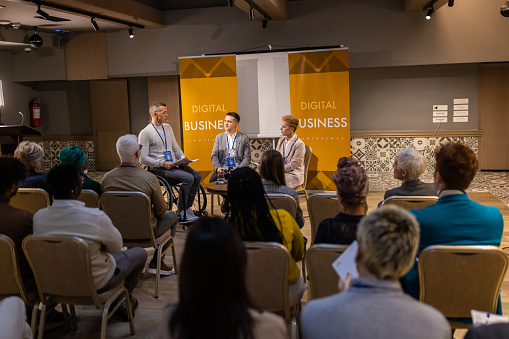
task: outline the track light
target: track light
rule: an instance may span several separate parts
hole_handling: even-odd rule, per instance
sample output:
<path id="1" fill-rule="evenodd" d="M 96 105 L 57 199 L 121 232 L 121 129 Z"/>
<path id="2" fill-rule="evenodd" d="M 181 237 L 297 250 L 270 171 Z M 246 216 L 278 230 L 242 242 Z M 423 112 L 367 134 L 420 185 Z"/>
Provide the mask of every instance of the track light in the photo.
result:
<path id="1" fill-rule="evenodd" d="M 228 6 L 230 7 L 234 7 L 235 3 L 235 0 L 228 0 Z"/>
<path id="2" fill-rule="evenodd" d="M 255 20 L 254 8 L 252 4 L 251 4 L 249 12 L 249 20 Z"/>
<path id="3" fill-rule="evenodd" d="M 37 34 L 37 26 L 35 26 L 33 27 L 34 31 L 34 34 L 30 37 L 28 41 L 30 45 L 34 48 L 37 48 L 42 46 L 43 45 L 43 41 L 42 37 Z"/>
<path id="4" fill-rule="evenodd" d="M 128 32 L 129 32 L 129 36 L 130 38 L 134 38 L 133 28 L 131 27 L 129 27 Z"/>
<path id="5" fill-rule="evenodd" d="M 36 12 L 38 14 L 45 19 L 48 19 L 49 18 L 49 14 L 41 9 L 41 6 L 39 2 L 38 7 L 38 8 Z"/>
<path id="6" fill-rule="evenodd" d="M 262 28 L 266 28 L 267 26 L 268 20 L 266 19 L 265 18 L 262 22 Z"/>
<path id="7" fill-rule="evenodd" d="M 428 10 L 426 15 L 426 19 L 429 20 L 431 19 L 431 15 L 433 14 L 433 6 L 431 6 Z"/>
<path id="8" fill-rule="evenodd" d="M 507 1 L 501 6 L 500 11 L 501 15 L 505 17 L 509 17 L 509 1 Z"/>
<path id="9" fill-rule="evenodd" d="M 95 17 L 91 17 L 91 23 L 95 31 L 96 31 L 100 29 L 96 21 L 95 22 Z"/>
<path id="10" fill-rule="evenodd" d="M 448 0 L 448 5 L 449 7 L 453 7 L 454 5 L 454 0 Z"/>

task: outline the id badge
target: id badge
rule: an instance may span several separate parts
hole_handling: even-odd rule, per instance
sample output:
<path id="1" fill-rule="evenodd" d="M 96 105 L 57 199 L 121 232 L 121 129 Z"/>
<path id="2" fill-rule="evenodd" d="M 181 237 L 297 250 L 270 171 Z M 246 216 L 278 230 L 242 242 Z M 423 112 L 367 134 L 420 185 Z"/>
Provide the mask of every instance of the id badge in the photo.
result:
<path id="1" fill-rule="evenodd" d="M 226 160 L 228 169 L 229 168 L 234 168 L 235 166 L 235 161 L 234 157 L 227 157 Z"/>
<path id="2" fill-rule="evenodd" d="M 171 151 L 166 151 L 164 152 L 165 160 L 168 161 L 173 162 L 173 160 L 172 156 Z"/>

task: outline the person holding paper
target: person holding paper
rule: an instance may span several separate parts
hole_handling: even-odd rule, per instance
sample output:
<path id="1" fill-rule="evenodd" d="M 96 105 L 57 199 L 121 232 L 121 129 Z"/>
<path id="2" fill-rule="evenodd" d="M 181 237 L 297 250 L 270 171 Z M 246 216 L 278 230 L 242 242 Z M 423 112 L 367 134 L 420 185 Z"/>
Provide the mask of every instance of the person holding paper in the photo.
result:
<path id="1" fill-rule="evenodd" d="M 174 162 L 186 157 L 177 143 L 172 129 L 170 125 L 166 123 L 168 116 L 166 104 L 161 102 L 154 102 L 150 105 L 149 110 L 151 121 L 139 134 L 139 143 L 142 147 L 141 149 L 140 162 L 145 165 L 149 166 L 151 170 L 159 173 L 169 179 L 173 179 L 182 183 L 179 197 L 177 214 L 182 221 L 193 221 L 198 218 L 191 209 L 196 194 L 199 188 L 202 176 L 199 172 L 186 165 L 175 166 Z"/>
<path id="2" fill-rule="evenodd" d="M 210 182 L 217 181 L 218 174 L 225 174 L 226 177 L 229 172 L 238 168 L 248 166 L 251 161 L 251 153 L 248 136 L 237 130 L 240 120 L 240 116 L 234 112 L 228 112 L 225 117 L 224 124 L 225 132 L 217 135 L 215 139 L 211 156 L 211 160 L 215 170 L 210 179 Z"/>
<path id="3" fill-rule="evenodd" d="M 385 206 L 370 213 L 361 220 L 357 230 L 358 251 L 355 260 L 359 276 L 345 281 L 343 292 L 323 298 L 312 300 L 305 306 L 301 315 L 301 327 L 304 339 L 354 338 L 359 339 L 376 338 L 451 339 L 451 330 L 448 322 L 440 312 L 432 307 L 417 301 L 403 292 L 399 280 L 411 268 L 419 243 L 419 225 L 414 217 L 408 212 L 397 206 Z"/>
<path id="4" fill-rule="evenodd" d="M 287 186 L 294 188 L 304 183 L 304 176 L 305 166 L 304 162 L 305 152 L 305 144 L 295 133 L 298 127 L 299 119 L 292 115 L 286 115 L 282 117 L 282 125 L 280 130 L 283 137 L 279 139 L 276 150 L 282 154 L 284 162 L 285 178 Z"/>

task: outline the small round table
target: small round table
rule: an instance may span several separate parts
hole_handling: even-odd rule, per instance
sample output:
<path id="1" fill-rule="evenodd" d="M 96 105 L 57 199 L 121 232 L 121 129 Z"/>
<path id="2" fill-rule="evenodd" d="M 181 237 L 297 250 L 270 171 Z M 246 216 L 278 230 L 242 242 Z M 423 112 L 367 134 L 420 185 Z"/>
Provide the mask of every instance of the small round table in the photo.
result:
<path id="1" fill-rule="evenodd" d="M 217 181 L 213 181 L 215 182 L 209 182 L 207 185 L 207 190 L 211 195 L 211 213 L 213 216 L 214 212 L 214 202 L 213 198 L 214 194 L 218 194 L 223 196 L 227 196 L 228 194 L 228 187 L 227 180 L 225 184 L 218 184 Z"/>

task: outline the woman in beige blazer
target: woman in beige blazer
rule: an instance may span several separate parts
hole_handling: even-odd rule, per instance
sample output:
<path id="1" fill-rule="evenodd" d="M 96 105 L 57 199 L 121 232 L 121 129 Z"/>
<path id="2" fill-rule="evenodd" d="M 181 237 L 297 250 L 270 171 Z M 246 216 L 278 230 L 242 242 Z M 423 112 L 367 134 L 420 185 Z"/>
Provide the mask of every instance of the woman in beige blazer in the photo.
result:
<path id="1" fill-rule="evenodd" d="M 287 187 L 294 188 L 304 183 L 304 171 L 305 143 L 299 138 L 295 132 L 297 129 L 299 123 L 299 119 L 292 115 L 286 115 L 282 117 L 282 123 L 281 132 L 282 136 L 279 140 L 276 149 L 278 151 L 282 154 L 284 162 L 285 178 Z"/>

